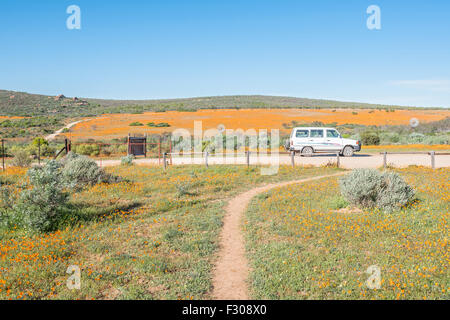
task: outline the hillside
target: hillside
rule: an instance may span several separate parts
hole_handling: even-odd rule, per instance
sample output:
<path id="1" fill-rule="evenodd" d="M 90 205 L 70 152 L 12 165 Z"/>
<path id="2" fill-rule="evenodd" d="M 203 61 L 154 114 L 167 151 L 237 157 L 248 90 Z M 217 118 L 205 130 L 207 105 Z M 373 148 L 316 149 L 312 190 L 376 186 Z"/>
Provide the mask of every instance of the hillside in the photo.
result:
<path id="1" fill-rule="evenodd" d="M 268 96 L 227 96 L 158 100 L 109 100 L 99 99 L 58 97 L 10 91 L 0 90 L 0 116 L 54 116 L 58 118 L 71 118 L 91 116 L 108 113 L 140 113 L 146 111 L 165 111 L 169 110 L 180 111 L 194 111 L 200 109 L 237 108 L 241 109 L 252 108 L 360 108 L 405 109 L 411 107 L 405 107 L 325 100 L 321 100 L 301 98 Z"/>

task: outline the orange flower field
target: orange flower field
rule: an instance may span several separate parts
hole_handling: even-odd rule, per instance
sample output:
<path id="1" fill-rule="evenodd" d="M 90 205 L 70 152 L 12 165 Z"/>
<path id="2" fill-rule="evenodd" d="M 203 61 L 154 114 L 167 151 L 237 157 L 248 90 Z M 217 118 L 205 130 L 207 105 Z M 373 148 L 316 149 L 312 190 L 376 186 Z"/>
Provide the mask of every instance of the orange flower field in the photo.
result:
<path id="1" fill-rule="evenodd" d="M 83 139 L 90 138 L 97 139 L 126 137 L 129 133 L 162 133 L 180 128 L 184 128 L 193 131 L 194 121 L 202 121 L 203 130 L 215 128 L 222 124 L 228 129 L 279 129 L 284 132 L 289 131 L 282 126 L 293 121 L 301 123 L 310 123 L 317 121 L 325 123 L 375 125 L 408 125 L 411 119 L 415 118 L 422 122 L 438 121 L 450 116 L 450 110 L 397 110 L 389 112 L 385 110 L 357 109 L 247 109 L 240 110 L 229 109 L 222 109 L 218 110 L 199 110 L 195 112 L 180 112 L 176 111 L 158 112 L 148 112 L 141 114 L 117 114 L 105 115 L 91 119 L 87 119 L 73 127 L 68 135 L 73 139 Z M 146 125 L 151 122 L 158 123 L 166 122 L 170 124 L 171 128 L 153 128 Z M 145 126 L 137 127 L 129 126 L 134 122 L 140 122 Z"/>

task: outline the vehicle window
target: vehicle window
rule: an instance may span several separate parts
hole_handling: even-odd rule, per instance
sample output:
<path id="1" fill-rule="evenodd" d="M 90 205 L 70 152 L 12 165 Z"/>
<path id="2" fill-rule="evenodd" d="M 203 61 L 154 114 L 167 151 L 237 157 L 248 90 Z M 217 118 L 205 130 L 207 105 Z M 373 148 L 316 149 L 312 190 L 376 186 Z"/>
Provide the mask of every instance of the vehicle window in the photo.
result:
<path id="1" fill-rule="evenodd" d="M 313 138 L 322 138 L 324 137 L 324 133 L 323 130 L 311 130 L 311 132 L 310 137 Z"/>
<path id="2" fill-rule="evenodd" d="M 327 130 L 327 138 L 338 138 L 339 136 L 338 132 L 335 130 Z"/>
<path id="3" fill-rule="evenodd" d="M 304 138 L 309 136 L 309 131 L 307 130 L 297 130 L 296 134 L 296 138 Z"/>

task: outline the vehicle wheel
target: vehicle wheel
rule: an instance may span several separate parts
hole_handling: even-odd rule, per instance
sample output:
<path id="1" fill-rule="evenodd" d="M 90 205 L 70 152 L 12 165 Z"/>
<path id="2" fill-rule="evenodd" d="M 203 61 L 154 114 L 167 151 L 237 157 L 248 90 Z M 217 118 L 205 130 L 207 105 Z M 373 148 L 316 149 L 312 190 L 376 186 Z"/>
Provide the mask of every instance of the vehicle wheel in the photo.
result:
<path id="1" fill-rule="evenodd" d="M 313 155 L 314 151 L 312 147 L 305 147 L 302 151 L 301 155 L 307 157 L 311 157 Z"/>
<path id="2" fill-rule="evenodd" d="M 344 152 L 342 152 L 345 157 L 352 157 L 354 154 L 354 149 L 350 146 L 346 146 L 343 151 Z"/>

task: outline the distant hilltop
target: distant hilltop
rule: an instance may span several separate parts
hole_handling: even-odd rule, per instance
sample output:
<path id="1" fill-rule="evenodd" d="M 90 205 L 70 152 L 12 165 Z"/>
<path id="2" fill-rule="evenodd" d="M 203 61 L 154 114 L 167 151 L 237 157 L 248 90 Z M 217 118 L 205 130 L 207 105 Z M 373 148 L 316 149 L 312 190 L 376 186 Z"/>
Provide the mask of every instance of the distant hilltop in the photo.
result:
<path id="1" fill-rule="evenodd" d="M 56 96 L 33 94 L 12 91 L 0 90 L 0 116 L 54 116 L 71 118 L 78 117 L 94 116 L 102 114 L 119 113 L 141 113 L 147 111 L 163 112 L 168 110 L 177 111 L 195 111 L 201 109 L 245 109 L 262 108 L 266 109 L 283 108 L 292 108 L 337 109 L 341 108 L 364 109 L 417 109 L 413 107 L 371 104 L 363 103 L 289 97 L 255 95 L 243 96 L 225 96 L 171 99 L 147 100 L 118 100 L 96 99 L 74 97 L 68 98 L 62 93 Z"/>

